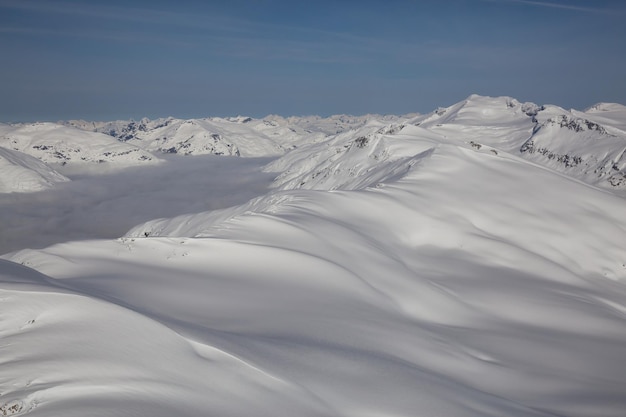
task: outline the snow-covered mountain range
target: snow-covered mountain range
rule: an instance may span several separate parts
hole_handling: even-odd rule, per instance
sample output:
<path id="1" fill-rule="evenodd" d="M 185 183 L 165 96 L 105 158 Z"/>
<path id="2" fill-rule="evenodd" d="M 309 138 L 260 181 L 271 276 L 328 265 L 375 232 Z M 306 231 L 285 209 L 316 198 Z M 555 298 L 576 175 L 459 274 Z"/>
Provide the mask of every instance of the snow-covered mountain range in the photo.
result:
<path id="1" fill-rule="evenodd" d="M 44 122 L 10 125 L 0 124 L 0 147 L 6 149 L 23 153 L 37 158 L 54 169 L 71 172 L 77 169 L 100 165 L 98 170 L 120 169 L 131 166 L 158 163 L 159 158 L 139 147 L 121 142 L 107 135 L 66 127 L 60 124 Z"/>
<path id="2" fill-rule="evenodd" d="M 309 160 L 308 164 L 325 170 L 344 169 L 332 164 L 337 160 L 354 174 L 359 169 L 349 155 L 342 157 L 354 144 L 359 149 L 367 148 L 375 166 L 379 164 L 379 158 L 386 160 L 386 143 L 395 138 L 410 142 L 412 136 L 432 135 L 435 140 L 468 143 L 477 149 L 510 153 L 600 187 L 618 191 L 626 189 L 626 107 L 620 104 L 600 103 L 584 111 L 567 110 L 551 105 L 538 106 L 532 103 L 521 103 L 509 97 L 485 97 L 473 95 L 460 102 L 425 115 L 383 116 L 378 115 L 317 117 L 292 117 L 268 116 L 262 119 L 245 117 L 193 119 L 185 120 L 170 118 L 153 120 L 101 122 L 76 121 L 9 125 L 0 125 L 0 146 L 36 157 L 55 168 L 64 167 L 70 173 L 72 167 L 106 163 L 107 167 L 124 167 L 157 162 L 166 154 L 187 155 L 209 154 L 248 157 L 280 156 L 289 153 L 291 162 L 299 158 Z M 273 168 L 282 173 L 283 180 L 293 175 L 293 168 L 287 169 L 284 160 Z M 310 160 L 309 150 L 324 141 L 327 147 L 312 155 L 316 160 Z M 356 163 L 363 168 L 369 166 L 367 160 Z M 323 176 L 329 173 L 311 172 L 309 176 Z M 312 178 L 302 178 L 310 187 Z M 399 154 L 392 152 L 390 158 L 397 158 Z"/>
<path id="3" fill-rule="evenodd" d="M 65 125 L 107 134 L 127 143 L 131 143 L 151 152 L 187 155 L 211 154 L 250 157 L 278 156 L 304 143 L 314 143 L 334 134 L 362 126 L 370 119 L 378 119 L 392 121 L 399 120 L 402 116 L 380 116 L 376 115 L 358 116 L 348 116 L 340 115 L 327 118 L 315 117 L 297 117 L 285 118 L 278 116 L 268 116 L 262 119 L 257 119 L 241 116 L 226 118 L 210 118 L 185 120 L 170 118 L 154 120 L 144 119 L 136 121 L 95 122 L 75 121 L 61 122 Z"/>
<path id="4" fill-rule="evenodd" d="M 311 416 L 516 416 L 621 417 L 626 406 L 626 157 L 626 106 L 601 103 L 583 112 L 501 98 L 472 96 L 456 104 L 424 115 L 315 118 L 246 118 L 95 123 L 69 122 L 57 128 L 132 147 L 153 157 L 134 164 L 154 162 L 164 154 L 218 153 L 227 155 L 276 157 L 263 169 L 277 176 L 268 192 L 234 207 L 153 220 L 137 225 L 118 239 L 68 242 L 37 250 L 24 248 L 0 258 L 0 411 L 5 415 L 59 416 L 284 415 Z M 12 143 L 27 125 L 2 126 L 4 143 Z M 14 159 L 46 140 L 39 136 L 17 150 L 2 144 Z"/>

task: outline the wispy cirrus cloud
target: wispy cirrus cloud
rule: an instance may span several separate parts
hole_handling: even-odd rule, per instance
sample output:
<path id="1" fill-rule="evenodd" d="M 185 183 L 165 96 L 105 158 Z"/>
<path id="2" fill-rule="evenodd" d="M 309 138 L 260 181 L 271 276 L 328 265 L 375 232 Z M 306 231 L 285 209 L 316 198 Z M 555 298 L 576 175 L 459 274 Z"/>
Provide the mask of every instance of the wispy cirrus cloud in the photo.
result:
<path id="1" fill-rule="evenodd" d="M 216 11 L 196 13 L 143 7 L 124 7 L 96 4 L 86 4 L 60 1 L 52 3 L 35 0 L 28 1 L 8 0 L 0 0 L 0 10 L 8 9 L 52 15 L 63 15 L 110 20 L 139 22 L 157 25 L 165 25 L 171 27 L 183 27 L 189 30 L 234 35 L 239 34 L 242 38 L 259 39 L 259 34 L 264 34 L 266 38 L 272 38 L 267 34 L 276 33 L 281 40 L 285 32 L 298 36 L 306 36 L 336 40 L 365 42 L 374 40 L 355 35 L 348 32 L 318 29 L 314 27 L 306 27 L 266 21 L 255 21 L 230 14 Z"/>
<path id="2" fill-rule="evenodd" d="M 31 36 L 50 36 L 130 43 L 155 44 L 199 48 L 205 53 L 242 59 L 251 58 L 267 61 L 271 60 L 310 63 L 353 63 L 364 61 L 354 57 L 359 53 L 367 55 L 376 50 L 393 46 L 376 38 L 353 34 L 349 32 L 294 25 L 286 23 L 251 19 L 217 11 L 210 13 L 206 10 L 196 13 L 174 10 L 161 10 L 157 8 L 127 7 L 93 3 L 77 3 L 69 1 L 47 2 L 36 0 L 0 0 L 0 9 L 22 11 L 31 15 L 66 16 L 71 20 L 69 26 L 28 21 L 23 24 L 0 24 L 0 34 Z M 92 27 L 83 23 L 90 20 L 97 21 L 121 22 L 120 25 L 97 24 Z"/>
<path id="3" fill-rule="evenodd" d="M 0 26 L 0 34 L 14 35 L 57 37 L 87 39 L 125 43 L 135 43 L 139 44 L 156 43 L 177 47 L 186 46 L 193 46 L 194 44 L 180 40 L 165 36 L 159 36 L 152 34 L 142 34 L 138 32 L 102 31 L 76 31 L 52 28 L 30 27 Z"/>
<path id="4" fill-rule="evenodd" d="M 155 23 L 159 23 L 167 20 L 172 21 L 176 21 L 176 15 L 190 17 L 194 15 L 186 15 L 183 13 L 174 13 L 170 11 L 161 11 L 155 8 L 135 7 L 122 7 L 103 4 L 91 3 L 79 3 L 62 1 L 50 2 L 35 0 L 0 0 L 0 9 L 12 10 L 50 15 L 61 15 L 91 17 L 103 19 Z"/>
<path id="5" fill-rule="evenodd" d="M 531 0 L 482 0 L 494 3 L 503 3 L 520 4 L 548 8 L 567 10 L 589 13 L 614 13 L 615 10 L 597 6 L 597 2 L 595 6 L 583 6 L 571 4 L 545 1 Z"/>

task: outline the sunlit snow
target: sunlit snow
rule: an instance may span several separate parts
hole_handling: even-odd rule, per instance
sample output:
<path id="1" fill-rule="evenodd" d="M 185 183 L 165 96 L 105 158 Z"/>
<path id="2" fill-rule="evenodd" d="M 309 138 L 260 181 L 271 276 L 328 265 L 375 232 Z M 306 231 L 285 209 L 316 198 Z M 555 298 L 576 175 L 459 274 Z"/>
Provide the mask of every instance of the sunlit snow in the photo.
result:
<path id="1" fill-rule="evenodd" d="M 235 145 L 243 156 L 274 156 L 261 173 L 275 178 L 270 188 L 250 187 L 250 199 L 214 210 L 189 210 L 138 224 L 117 238 L 68 241 L 41 249 L 23 249 L 5 254 L 0 262 L 0 411 L 5 415 L 62 416 L 402 416 L 573 416 L 623 417 L 626 406 L 626 215 L 624 200 L 626 161 L 625 107 L 604 103 L 584 112 L 518 102 L 512 98 L 471 96 L 467 100 L 425 115 L 354 118 L 332 131 L 329 119 L 268 119 L 293 136 L 269 141 L 266 131 L 255 148 L 251 126 L 270 126 L 261 121 L 238 118 L 195 122 L 213 142 L 212 133 L 226 141 L 228 122 L 249 136 Z M 161 152 L 153 146 L 131 145 L 143 152 Z M 99 126 L 74 123 L 74 132 Z M 168 168 L 163 163 L 132 170 Z M 215 185 L 216 196 L 224 196 L 224 186 Z M 123 217 L 124 205 L 111 210 Z M 126 141 L 149 140 L 139 134 Z"/>

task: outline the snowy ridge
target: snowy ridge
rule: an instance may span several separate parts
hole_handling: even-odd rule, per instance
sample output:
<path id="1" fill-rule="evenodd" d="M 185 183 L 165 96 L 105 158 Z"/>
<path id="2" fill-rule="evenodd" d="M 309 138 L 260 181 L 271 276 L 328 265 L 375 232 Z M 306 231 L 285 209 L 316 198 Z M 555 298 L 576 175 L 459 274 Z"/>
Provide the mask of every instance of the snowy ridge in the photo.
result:
<path id="1" fill-rule="evenodd" d="M 626 121 L 626 112 L 622 105 L 602 103 L 590 109 L 587 113 L 574 110 L 569 111 L 553 105 L 538 106 L 532 103 L 522 103 L 510 97 L 485 97 L 474 95 L 447 108 L 441 108 L 428 115 L 415 118 L 410 122 L 449 138 L 473 143 L 476 147 L 486 145 L 498 150 L 515 154 L 593 185 L 620 192 L 626 188 L 626 160 L 623 155 L 626 148 L 626 133 L 623 129 Z"/>
<path id="2" fill-rule="evenodd" d="M 219 119 L 198 119 L 184 120 L 169 118 L 162 120 L 151 121 L 145 119 L 140 122 L 131 122 L 120 129 L 106 132 L 128 143 L 132 143 L 145 149 L 153 152 L 174 153 L 184 155 L 212 154 L 238 156 L 243 152 L 243 156 L 263 156 L 283 154 L 281 146 L 265 136 L 245 126 L 247 118 Z M 109 129 L 105 124 L 105 129 Z"/>
<path id="3" fill-rule="evenodd" d="M 69 181 L 69 179 L 54 170 L 39 160 L 26 154 L 8 149 L 0 147 L 0 193 L 15 192 L 31 192 L 38 191 L 52 187 L 55 183 L 60 182 Z"/>
<path id="4" fill-rule="evenodd" d="M 242 116 L 223 118 L 218 117 L 186 120 L 171 118 L 152 120 L 145 118 L 140 121 L 95 122 L 75 121 L 61 122 L 67 125 L 86 130 L 101 132 L 115 137 L 122 141 L 132 143 L 149 151 L 187 155 L 212 154 L 251 157 L 278 156 L 302 144 L 314 143 L 335 134 L 361 127 L 371 120 L 383 120 L 389 122 L 400 119 L 400 116 L 382 116 L 376 115 L 354 116 L 340 115 L 323 118 L 315 116 L 285 118 L 277 115 L 271 115 L 261 119 L 256 119 Z"/>
<path id="5" fill-rule="evenodd" d="M 623 131 L 626 131 L 626 106 L 616 103 L 597 103 L 596 105 L 592 106 L 584 111 L 584 116 L 599 123 L 619 128 Z M 582 112 L 574 110 L 571 111 L 577 115 Z"/>
<path id="6" fill-rule="evenodd" d="M 609 188 L 626 189 L 626 132 L 613 126 L 600 124 L 583 117 L 585 113 L 575 112 L 567 112 L 557 106 L 548 106 L 537 115 L 537 124 L 531 137 L 522 146 L 520 150 L 527 158 L 583 180 L 589 183 Z"/>
<path id="7" fill-rule="evenodd" d="M 342 115 L 335 115 L 327 117 L 313 116 L 304 116 L 300 117 L 294 116 L 285 119 L 279 116 L 267 116 L 263 120 L 283 121 L 291 125 L 294 125 L 312 132 L 323 132 L 327 137 L 351 130 L 358 129 L 372 121 L 378 121 L 386 124 L 395 123 L 406 118 L 418 116 L 414 114 L 400 116 L 392 115 L 367 114 L 362 116 Z"/>
<path id="8" fill-rule="evenodd" d="M 64 167 L 68 168 L 102 164 L 101 169 L 107 168 L 129 166 L 154 163 L 160 161 L 155 156 L 135 146 L 118 141 L 106 135 L 81 130 L 52 123 L 34 123 L 30 124 L 6 125 L 0 126 L 0 146 L 25 153 L 35 157 L 47 164 L 57 167 Z"/>
<path id="9" fill-rule="evenodd" d="M 403 174 L 412 166 L 431 152 L 444 139 L 437 135 L 415 126 L 395 125 L 384 125 L 379 122 L 372 122 L 357 130 L 340 134 L 321 144 L 315 144 L 298 148 L 268 166 L 267 170 L 281 173 L 274 182 L 276 186 L 283 189 L 303 188 L 332 190 L 339 189 L 360 189 L 373 186 Z"/>
<path id="10" fill-rule="evenodd" d="M 246 117 L 235 117 L 231 118 L 214 118 L 183 120 L 171 118 L 154 120 L 144 119 L 138 122 L 132 121 L 105 122 L 97 124 L 72 121 L 67 123 L 86 129 L 90 129 L 111 135 L 122 141 L 134 144 L 149 151 L 185 155 L 194 155 L 209 154 L 252 157 L 274 156 L 283 154 L 287 149 L 302 139 L 315 141 L 325 135 L 288 127 L 285 120 L 277 117 L 266 120 L 259 120 Z"/>
<path id="11" fill-rule="evenodd" d="M 439 141 L 458 142 L 519 156 L 591 184 L 623 194 L 626 189 L 626 111 L 623 105 L 602 102 L 582 112 L 549 105 L 539 106 L 532 103 L 522 103 L 510 97 L 486 97 L 473 95 L 460 102 L 425 115 L 387 116 L 376 115 L 354 116 L 339 115 L 323 118 L 314 116 L 285 118 L 272 115 L 259 120 L 244 116 L 185 120 L 170 118 L 153 120 L 102 122 L 71 121 L 61 122 L 72 130 L 48 123 L 13 127 L 6 125 L 0 126 L 5 147 L 26 152 L 48 163 L 60 164 L 104 161 L 125 164 L 156 160 L 152 153 L 187 155 L 211 154 L 233 156 L 256 157 L 289 155 L 269 168 L 280 173 L 279 183 L 284 187 L 296 187 L 296 182 L 304 187 L 330 188 L 359 187 L 365 183 L 373 183 L 382 166 L 376 158 L 387 160 L 387 145 L 395 148 L 390 154 L 399 157 L 402 142 L 429 135 Z M 106 144 L 106 150 L 94 148 L 94 143 L 102 143 L 103 135 L 77 139 L 77 130 L 104 133 L 119 140 L 116 146 L 134 146 L 111 150 L 112 143 Z M 343 170 L 348 170 L 352 177 L 359 178 L 351 184 L 330 184 L 329 175 L 334 177 Z M 358 148 L 366 148 L 372 161 L 357 158 L 350 141 L 365 141 Z M 86 140 L 95 152 L 85 152 Z M 344 150 L 353 149 L 349 156 L 344 157 Z M 300 159 L 304 165 L 294 166 L 296 159 Z M 326 149 L 315 144 L 325 142 Z M 409 130 L 419 126 L 421 131 Z M 373 174 L 367 179 L 366 172 Z"/>
<path id="12" fill-rule="evenodd" d="M 535 125 L 533 117 L 541 108 L 532 103 L 522 103 L 510 97 L 485 97 L 473 95 L 466 99 L 447 108 L 440 108 L 430 114 L 415 118 L 412 122 L 417 125 L 446 137 L 467 142 L 471 141 L 495 147 L 503 151 L 514 152 L 518 150 L 522 143 L 529 138 Z"/>

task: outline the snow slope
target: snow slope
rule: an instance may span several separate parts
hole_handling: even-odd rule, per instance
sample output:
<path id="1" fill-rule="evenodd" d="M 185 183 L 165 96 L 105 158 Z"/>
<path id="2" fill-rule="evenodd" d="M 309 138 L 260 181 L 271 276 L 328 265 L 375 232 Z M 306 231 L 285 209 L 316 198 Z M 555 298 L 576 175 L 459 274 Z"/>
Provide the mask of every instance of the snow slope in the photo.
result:
<path id="1" fill-rule="evenodd" d="M 288 189 L 303 188 L 327 190 L 344 189 L 359 189 L 375 185 L 388 178 L 402 175 L 424 157 L 429 155 L 438 144 L 447 142 L 445 137 L 413 125 L 386 125 L 378 121 L 372 121 L 360 129 L 339 134 L 320 144 L 311 144 L 297 149 L 268 165 L 266 169 L 271 172 L 280 172 L 274 183 L 277 188 Z"/>
<path id="2" fill-rule="evenodd" d="M 70 180 L 54 170 L 39 160 L 26 154 L 1 147 L 0 148 L 0 193 L 17 192 L 29 192 L 38 191 L 52 187 L 56 183 Z"/>
<path id="3" fill-rule="evenodd" d="M 598 103 L 584 111 L 584 117 L 587 117 L 600 124 L 605 124 L 613 126 L 625 131 L 626 131 L 626 106 L 616 103 Z M 573 110 L 573 113 L 580 114 L 580 112 Z"/>
<path id="4" fill-rule="evenodd" d="M 538 106 L 532 103 L 521 103 L 511 97 L 485 97 L 474 95 L 447 108 L 441 108 L 430 114 L 412 119 L 413 123 L 445 137 L 472 143 L 476 148 L 486 145 L 495 149 L 520 155 L 525 158 L 591 184 L 623 193 L 626 188 L 626 114 L 622 105 L 601 103 L 585 112 L 569 111 L 553 105 Z"/>
<path id="5" fill-rule="evenodd" d="M 217 415 L 246 415 L 252 410 L 267 415 L 324 415 L 314 398 L 299 387 L 286 383 L 219 349 L 190 341 L 158 322 L 127 308 L 67 289 L 33 270 L 0 259 L 2 317 L 0 323 L 0 336 L 3 343 L 0 362 L 2 366 L 0 408 L 1 415 L 66 416 L 205 416 L 208 409 Z"/>
<path id="6" fill-rule="evenodd" d="M 576 112 L 566 112 L 557 106 L 546 106 L 544 110 L 537 114 L 538 123 L 531 138 L 523 144 L 520 150 L 527 158 L 566 173 L 589 183 L 608 188 L 614 188 L 620 190 L 626 190 L 626 132 L 614 126 L 612 121 L 607 118 L 601 120 L 603 124 L 592 121 L 593 117 L 588 118 L 584 113 Z M 625 116 L 621 123 L 626 122 Z"/>
<path id="7" fill-rule="evenodd" d="M 77 168 L 98 165 L 100 170 L 155 163 L 159 161 L 155 156 L 135 146 L 123 143 L 107 135 L 85 131 L 52 123 L 31 123 L 33 124 L 0 125 L 0 146 L 25 153 L 35 157 L 56 168 L 61 167 L 66 171 L 72 168 Z"/>
<path id="8" fill-rule="evenodd" d="M 36 415 L 149 416 L 191 415 L 442 416 L 623 416 L 626 403 L 626 218 L 623 198 L 524 159 L 506 136 L 509 151 L 451 135 L 461 118 L 441 123 L 440 129 L 372 122 L 355 131 L 292 151 L 270 166 L 286 170 L 273 191 L 238 207 L 147 222 L 120 239 L 64 243 L 41 250 L 24 250 L 4 257 L 16 263 L 0 263 L 3 312 L 0 331 L 3 336 L 0 407 L 24 410 Z M 534 133 L 532 115 L 529 121 L 505 131 Z M 497 144 L 497 134 L 492 132 L 490 143 Z"/>

